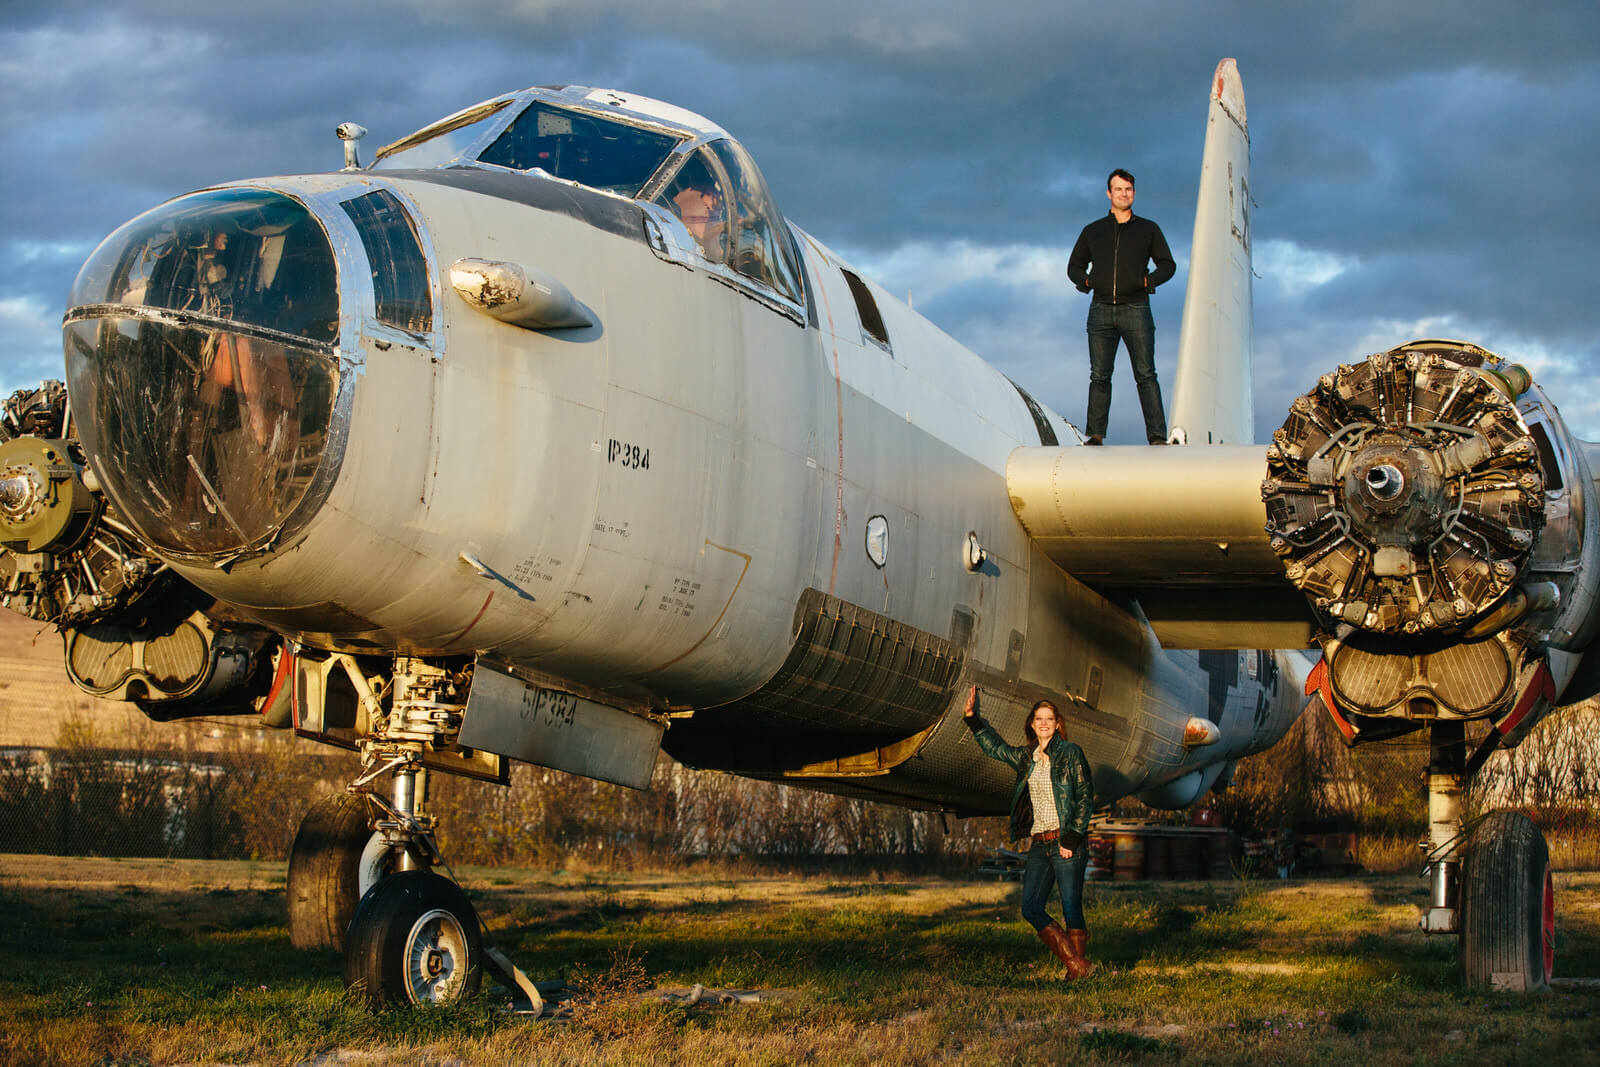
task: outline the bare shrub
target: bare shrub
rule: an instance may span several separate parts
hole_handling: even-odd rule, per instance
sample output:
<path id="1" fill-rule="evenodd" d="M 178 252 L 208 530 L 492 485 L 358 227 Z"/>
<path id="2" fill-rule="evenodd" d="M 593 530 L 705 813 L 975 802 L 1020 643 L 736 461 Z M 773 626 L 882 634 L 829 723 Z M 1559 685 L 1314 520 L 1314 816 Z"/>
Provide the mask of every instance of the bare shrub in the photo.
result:
<path id="1" fill-rule="evenodd" d="M 1371 870 L 1402 870 L 1421 862 L 1417 842 L 1426 834 L 1428 745 L 1425 729 L 1393 741 L 1346 748 L 1325 714 L 1311 713 L 1302 717 L 1276 747 L 1240 762 L 1231 786 L 1212 800 L 1226 823 L 1249 834 L 1292 825 L 1312 819 L 1333 819 L 1362 833 L 1361 862 Z M 1555 863 L 1566 870 L 1600 865 L 1600 712 L 1592 701 L 1550 713 L 1516 749 L 1495 751 L 1470 783 L 1465 799 L 1468 818 L 1496 809 L 1521 809 L 1537 821 L 1548 837 Z M 1467 732 L 1470 752 L 1487 736 L 1487 725 L 1474 723 Z"/>

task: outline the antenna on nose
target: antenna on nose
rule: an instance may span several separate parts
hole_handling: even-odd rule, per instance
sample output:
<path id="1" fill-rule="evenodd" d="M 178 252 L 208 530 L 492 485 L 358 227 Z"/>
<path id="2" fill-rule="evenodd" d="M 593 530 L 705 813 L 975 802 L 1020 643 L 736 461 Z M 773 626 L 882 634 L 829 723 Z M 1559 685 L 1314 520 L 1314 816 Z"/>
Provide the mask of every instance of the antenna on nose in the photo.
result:
<path id="1" fill-rule="evenodd" d="M 344 165 L 343 169 L 347 171 L 360 169 L 357 142 L 365 136 L 368 131 L 364 127 L 352 122 L 345 122 L 338 125 L 335 132 L 339 139 L 344 142 Z"/>

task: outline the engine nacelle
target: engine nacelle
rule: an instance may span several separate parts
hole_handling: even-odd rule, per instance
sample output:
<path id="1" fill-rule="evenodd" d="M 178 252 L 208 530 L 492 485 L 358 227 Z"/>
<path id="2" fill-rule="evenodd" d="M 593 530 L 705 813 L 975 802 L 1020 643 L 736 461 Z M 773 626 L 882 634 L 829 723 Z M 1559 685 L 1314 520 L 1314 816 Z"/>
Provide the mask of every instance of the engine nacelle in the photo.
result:
<path id="1" fill-rule="evenodd" d="M 133 701 L 152 718 L 163 721 L 192 716 L 266 712 L 278 637 L 261 627 L 215 618 L 206 610 L 210 600 L 169 571 L 114 514 L 95 485 L 67 419 L 67 394 L 60 382 L 49 381 L 34 390 L 19 390 L 0 406 L 0 606 L 61 629 L 68 678 L 82 691 L 103 699 Z"/>
<path id="2" fill-rule="evenodd" d="M 1452 341 L 1417 341 L 1324 374 L 1313 391 L 1297 398 L 1268 450 L 1268 476 L 1262 485 L 1271 542 L 1289 578 L 1307 597 L 1321 625 L 1329 709 L 1349 715 L 1504 719 L 1533 688 L 1553 699 L 1571 678 L 1594 631 L 1595 490 L 1583 451 L 1526 370 L 1473 345 Z"/>

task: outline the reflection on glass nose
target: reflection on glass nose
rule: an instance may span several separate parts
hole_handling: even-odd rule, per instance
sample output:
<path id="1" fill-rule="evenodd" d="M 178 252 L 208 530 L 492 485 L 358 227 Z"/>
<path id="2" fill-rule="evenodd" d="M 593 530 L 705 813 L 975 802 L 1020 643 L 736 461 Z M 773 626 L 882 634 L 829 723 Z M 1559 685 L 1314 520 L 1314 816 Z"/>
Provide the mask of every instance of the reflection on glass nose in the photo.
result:
<path id="1" fill-rule="evenodd" d="M 319 222 L 297 201 L 265 190 L 227 189 L 184 197 L 128 223 L 99 247 L 77 277 L 65 328 L 67 373 L 75 421 L 108 495 L 133 525 L 157 547 L 189 555 L 234 554 L 271 543 L 306 519 L 326 492 L 336 458 L 328 450 L 341 377 L 333 346 L 338 330 L 338 293 L 332 248 Z"/>

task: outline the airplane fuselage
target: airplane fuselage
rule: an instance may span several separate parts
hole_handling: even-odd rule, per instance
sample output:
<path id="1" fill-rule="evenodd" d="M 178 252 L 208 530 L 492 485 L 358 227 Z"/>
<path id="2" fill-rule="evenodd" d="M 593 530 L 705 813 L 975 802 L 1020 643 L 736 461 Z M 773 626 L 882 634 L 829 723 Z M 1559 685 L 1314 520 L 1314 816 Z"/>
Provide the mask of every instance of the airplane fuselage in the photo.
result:
<path id="1" fill-rule="evenodd" d="M 285 541 L 220 570 L 213 561 L 168 556 L 186 579 L 311 650 L 495 658 L 633 711 L 673 717 L 665 746 L 688 762 L 958 810 L 992 809 L 1004 769 L 981 758 L 955 714 L 969 684 L 980 685 L 986 715 L 1011 736 L 1036 698 L 1055 699 L 1092 762 L 1103 801 L 1191 776 L 1272 743 L 1298 712 L 1270 658 L 1247 652 L 1212 715 L 1223 721 L 1223 743 L 1185 748 L 1184 723 L 1207 707 L 1213 677 L 1194 654 L 1164 652 L 1135 605 L 1106 600 L 1033 550 L 1006 497 L 1005 462 L 1016 447 L 1076 441 L 1076 432 L 984 362 L 880 289 L 858 280 L 827 249 L 797 230 L 807 287 L 803 304 L 787 305 L 733 274 L 653 246 L 647 223 L 673 221 L 641 204 L 546 177 L 446 170 L 255 181 L 310 206 L 329 232 L 340 277 L 339 394 L 322 463 L 337 470 L 321 506 Z M 336 204 L 383 189 L 400 199 L 418 221 L 433 306 L 427 330 L 384 323 L 369 279 L 381 269 Z M 450 265 L 464 259 L 526 264 L 558 280 L 594 318 L 590 327 L 533 330 L 498 321 L 469 305 L 449 286 Z M 903 645 L 921 666 L 882 653 L 886 643 Z"/>

